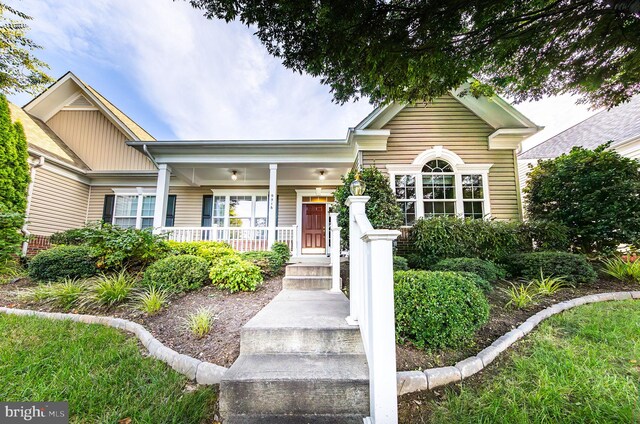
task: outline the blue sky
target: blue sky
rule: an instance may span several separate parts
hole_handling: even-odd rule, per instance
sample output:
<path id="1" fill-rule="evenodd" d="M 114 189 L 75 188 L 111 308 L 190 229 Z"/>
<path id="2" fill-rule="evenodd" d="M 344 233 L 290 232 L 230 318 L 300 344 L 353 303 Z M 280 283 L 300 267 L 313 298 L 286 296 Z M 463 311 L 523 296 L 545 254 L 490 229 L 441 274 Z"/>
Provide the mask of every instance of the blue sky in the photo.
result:
<path id="1" fill-rule="evenodd" d="M 238 24 L 207 20 L 185 2 L 168 0 L 8 0 L 9 4 L 31 15 L 31 37 L 44 48 L 36 54 L 51 66 L 50 74 L 56 79 L 70 70 L 95 88 L 158 139 L 343 138 L 348 127 L 355 125 L 373 109 L 365 100 L 341 106 L 332 103 L 329 89 L 316 79 L 291 72 L 268 54 L 249 28 Z M 574 99 L 564 96 L 516 106 L 536 123 L 548 127 L 526 145 L 532 145 L 578 122 L 593 113 L 583 106 L 575 106 Z M 15 103 L 24 105 L 31 97 L 23 94 L 9 98 Z"/>

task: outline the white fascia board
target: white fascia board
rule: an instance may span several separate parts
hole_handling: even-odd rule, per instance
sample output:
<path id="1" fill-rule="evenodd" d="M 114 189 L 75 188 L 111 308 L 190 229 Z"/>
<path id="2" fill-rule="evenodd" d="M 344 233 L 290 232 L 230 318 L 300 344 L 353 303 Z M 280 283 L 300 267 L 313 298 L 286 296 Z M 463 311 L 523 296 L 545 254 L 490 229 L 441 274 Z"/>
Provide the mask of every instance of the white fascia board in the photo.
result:
<path id="1" fill-rule="evenodd" d="M 356 130 L 353 131 L 352 137 L 354 144 L 355 151 L 387 151 L 387 142 L 390 135 L 390 130 Z"/>
<path id="2" fill-rule="evenodd" d="M 257 180 L 250 180 L 230 182 L 229 180 L 207 180 L 199 179 L 197 182 L 197 186 L 209 186 L 224 187 L 225 189 L 228 187 L 244 187 L 267 186 L 269 185 L 269 179 Z M 277 185 L 278 187 L 287 186 L 294 186 L 315 187 L 327 185 L 332 186 L 338 186 L 344 184 L 339 180 L 323 180 L 321 185 L 317 180 L 278 180 Z M 173 181 L 170 187 L 174 187 Z"/>
<path id="3" fill-rule="evenodd" d="M 60 167 L 81 175 L 86 175 L 87 171 L 84 170 L 67 163 L 51 156 L 34 149 L 28 147 L 28 153 L 35 157 L 43 157 L 48 162 L 54 163 Z"/>
<path id="4" fill-rule="evenodd" d="M 155 156 L 158 163 L 177 164 L 227 164 L 231 163 L 238 164 L 268 164 L 277 163 L 281 164 L 285 163 L 290 164 L 321 163 L 344 164 L 352 164 L 354 159 L 353 154 L 329 157 L 325 154 L 309 154 L 303 155 L 285 156 L 271 155 L 273 156 L 243 155 L 226 155 L 207 153 L 200 154 L 178 155 L 159 155 Z"/>
<path id="5" fill-rule="evenodd" d="M 636 135 L 632 137 L 627 139 L 622 140 L 612 143 L 610 147 L 616 149 L 635 142 L 640 142 L 640 135 Z"/>
<path id="6" fill-rule="evenodd" d="M 538 128 L 500 128 L 488 136 L 488 144 L 489 150 L 518 150 L 522 141 L 538 132 Z"/>
<path id="7" fill-rule="evenodd" d="M 380 129 L 385 125 L 403 109 L 407 104 L 393 102 L 388 104 L 378 107 L 373 111 L 353 129 L 355 130 L 372 129 Z"/>

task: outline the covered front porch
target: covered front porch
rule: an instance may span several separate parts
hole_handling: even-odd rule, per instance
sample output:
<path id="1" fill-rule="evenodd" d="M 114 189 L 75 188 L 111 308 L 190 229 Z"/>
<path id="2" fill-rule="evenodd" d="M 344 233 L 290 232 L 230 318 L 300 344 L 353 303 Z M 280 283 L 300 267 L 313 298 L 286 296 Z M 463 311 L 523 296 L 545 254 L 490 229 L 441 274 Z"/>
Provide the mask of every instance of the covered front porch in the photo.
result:
<path id="1" fill-rule="evenodd" d="M 252 149 L 245 144 L 240 152 L 233 142 L 203 142 L 192 146 L 190 142 L 165 142 L 131 143 L 150 157 L 158 168 L 153 215 L 154 232 L 167 235 L 169 239 L 179 241 L 225 241 L 238 251 L 269 250 L 275 241 L 287 243 L 294 257 L 327 256 L 330 243 L 329 214 L 335 188 L 341 184 L 341 177 L 353 167 L 353 151 L 341 141 L 309 141 L 313 146 L 302 147 L 275 141 Z"/>

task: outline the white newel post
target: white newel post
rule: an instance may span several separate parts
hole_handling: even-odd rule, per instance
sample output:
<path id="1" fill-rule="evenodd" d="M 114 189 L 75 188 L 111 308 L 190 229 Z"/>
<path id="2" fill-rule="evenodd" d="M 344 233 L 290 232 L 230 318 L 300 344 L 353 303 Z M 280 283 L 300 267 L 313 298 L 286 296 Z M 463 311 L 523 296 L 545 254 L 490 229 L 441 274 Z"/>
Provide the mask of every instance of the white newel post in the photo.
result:
<path id="1" fill-rule="evenodd" d="M 332 286 L 331 291 L 337 292 L 341 291 L 340 266 L 340 247 L 341 239 L 340 235 L 341 229 L 338 225 L 338 213 L 330 213 L 331 242 L 330 253 L 332 272 Z"/>
<path id="2" fill-rule="evenodd" d="M 371 272 L 366 306 L 368 325 L 368 336 L 371 354 L 367 357 L 370 370 L 370 410 L 372 421 L 376 424 L 397 424 L 396 350 L 395 345 L 395 324 L 393 274 L 393 241 L 401 234 L 397 230 L 372 230 L 363 235 L 363 239 L 369 246 L 369 260 L 375 272 Z"/>
<path id="3" fill-rule="evenodd" d="M 350 314 L 347 318 L 347 322 L 352 325 L 357 325 L 361 309 L 362 295 L 362 288 L 364 284 L 363 266 L 364 242 L 361 238 L 362 234 L 359 226 L 356 221 L 357 215 L 365 215 L 365 204 L 371 198 L 368 196 L 349 196 L 345 203 L 349 208 L 349 284 Z"/>
<path id="4" fill-rule="evenodd" d="M 277 164 L 269 164 L 270 174 L 269 186 L 268 211 L 268 248 L 270 249 L 273 244 L 276 240 L 276 225 L 277 195 Z"/>
<path id="5" fill-rule="evenodd" d="M 165 224 L 169 191 L 171 170 L 167 164 L 158 164 L 158 173 L 156 190 L 156 194 L 153 225 L 154 233 L 158 233 Z"/>

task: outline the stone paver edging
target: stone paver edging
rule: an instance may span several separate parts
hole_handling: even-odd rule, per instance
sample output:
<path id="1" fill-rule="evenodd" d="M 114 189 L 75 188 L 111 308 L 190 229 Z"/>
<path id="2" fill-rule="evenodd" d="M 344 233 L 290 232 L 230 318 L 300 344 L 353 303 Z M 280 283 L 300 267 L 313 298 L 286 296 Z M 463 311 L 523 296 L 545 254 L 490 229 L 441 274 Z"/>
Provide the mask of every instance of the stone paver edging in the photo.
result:
<path id="1" fill-rule="evenodd" d="M 154 357 L 166 363 L 176 371 L 201 384 L 206 385 L 219 384 L 221 379 L 227 368 L 207 362 L 201 361 L 186 355 L 177 352 L 165 346 L 151 335 L 143 326 L 134 322 L 124 319 L 102 316 L 43 312 L 37 311 L 0 307 L 0 313 L 24 316 L 35 316 L 43 318 L 73 321 L 90 324 L 100 324 L 123 330 L 134 334 L 149 352 L 150 356 Z"/>
<path id="2" fill-rule="evenodd" d="M 494 343 L 473 356 L 465 359 L 451 366 L 427 369 L 423 371 L 406 371 L 397 373 L 397 385 L 398 395 L 419 391 L 429 390 L 465 379 L 477 373 L 487 366 L 499 355 L 521 338 L 533 330 L 541 321 L 561 312 L 584 304 L 616 300 L 640 299 L 640 290 L 630 292 L 614 292 L 589 295 L 562 302 L 547 308 L 533 315 L 518 327 L 514 329 L 497 339 Z"/>

